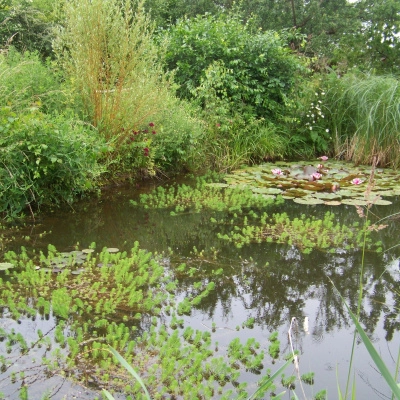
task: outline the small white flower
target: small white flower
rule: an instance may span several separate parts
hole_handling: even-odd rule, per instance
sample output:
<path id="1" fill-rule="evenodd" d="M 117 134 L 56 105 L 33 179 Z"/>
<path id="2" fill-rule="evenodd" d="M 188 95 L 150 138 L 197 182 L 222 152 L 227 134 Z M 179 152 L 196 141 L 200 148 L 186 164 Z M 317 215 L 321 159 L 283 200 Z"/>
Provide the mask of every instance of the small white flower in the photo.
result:
<path id="1" fill-rule="evenodd" d="M 325 95 L 325 92 L 321 92 L 321 95 Z"/>
<path id="2" fill-rule="evenodd" d="M 326 132 L 329 133 L 329 129 L 326 129 Z"/>
<path id="3" fill-rule="evenodd" d="M 312 126 L 310 126 L 309 129 L 312 130 Z"/>

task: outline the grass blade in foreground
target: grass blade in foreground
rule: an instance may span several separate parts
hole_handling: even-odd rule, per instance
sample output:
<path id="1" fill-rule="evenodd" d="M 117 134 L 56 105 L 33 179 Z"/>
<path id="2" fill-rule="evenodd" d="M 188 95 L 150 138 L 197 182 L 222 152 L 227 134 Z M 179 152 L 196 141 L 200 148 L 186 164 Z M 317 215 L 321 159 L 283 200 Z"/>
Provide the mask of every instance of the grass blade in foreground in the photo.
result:
<path id="1" fill-rule="evenodd" d="M 271 385 L 273 385 L 275 379 L 292 363 L 293 359 L 291 358 L 282 366 L 265 382 L 258 388 L 256 392 L 254 392 L 251 396 L 247 398 L 247 400 L 251 400 L 252 399 L 262 391 L 264 391 L 271 387 Z M 279 399 L 285 392 L 284 392 L 273 398 L 275 399 Z"/>
<path id="2" fill-rule="evenodd" d="M 110 346 L 110 350 L 124 368 L 137 380 L 143 389 L 144 391 L 146 400 L 151 400 L 151 398 L 141 378 L 140 377 L 132 367 L 115 349 Z M 103 389 L 103 391 L 108 399 L 110 400 L 114 400 L 114 398 L 108 391 Z"/>
<path id="3" fill-rule="evenodd" d="M 381 358 L 375 348 L 358 321 L 356 317 L 352 312 L 345 301 L 342 296 L 340 296 L 348 311 L 364 344 L 374 362 L 376 366 L 391 389 L 395 397 L 400 400 L 400 388 L 392 376 L 386 365 Z"/>

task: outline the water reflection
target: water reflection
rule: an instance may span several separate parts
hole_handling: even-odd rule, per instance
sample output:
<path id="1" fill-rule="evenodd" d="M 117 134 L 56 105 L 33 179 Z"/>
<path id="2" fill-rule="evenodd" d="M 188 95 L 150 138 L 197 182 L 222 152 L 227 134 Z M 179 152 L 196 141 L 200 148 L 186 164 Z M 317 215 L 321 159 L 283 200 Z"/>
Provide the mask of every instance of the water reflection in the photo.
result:
<path id="1" fill-rule="evenodd" d="M 195 327 L 201 321 L 202 326 L 210 326 L 213 321 L 230 330 L 223 332 L 226 337 L 248 318 L 254 318 L 257 329 L 253 332 L 260 335 L 258 341 L 266 336 L 261 332 L 287 329 L 288 321 L 295 316 L 300 322 L 307 316 L 310 321 L 310 337 L 314 346 L 322 346 L 328 336 L 338 347 L 344 342 L 351 343 L 351 335 L 343 338 L 339 332 L 353 331 L 351 321 L 335 287 L 354 311 L 357 307 L 360 273 L 363 257 L 362 252 L 337 249 L 332 253 L 315 250 L 310 254 L 303 254 L 293 246 L 269 243 L 251 244 L 238 249 L 217 239 L 217 233 L 230 228 L 210 223 L 211 216 L 229 220 L 228 216 L 208 211 L 172 216 L 168 210 L 150 210 L 129 206 L 129 201 L 147 188 L 135 189 L 134 193 L 129 189 L 122 188 L 100 199 L 84 202 L 75 207 L 75 212 L 60 210 L 48 215 L 42 215 L 33 229 L 29 227 L 31 240 L 35 238 L 34 247 L 45 251 L 46 243 L 52 243 L 61 251 L 68 250 L 78 243 L 83 248 L 96 241 L 98 249 L 107 246 L 128 250 L 137 239 L 142 248 L 161 253 L 171 249 L 173 253 L 167 260 L 172 268 L 183 261 L 198 271 L 194 276 L 179 276 L 179 287 L 181 298 L 193 294 L 193 283 L 200 280 L 208 281 L 212 271 L 222 267 L 223 273 L 214 278 L 215 289 L 193 312 L 186 320 Z M 373 233 L 373 240 L 382 240 L 384 249 L 392 248 L 388 253 L 378 254 L 371 252 L 365 253 L 364 270 L 364 285 L 361 319 L 372 341 L 398 341 L 400 300 L 398 260 L 400 249 L 396 247 L 399 229 L 398 220 L 389 218 L 384 220 L 389 226 L 384 230 Z M 356 221 L 362 223 L 353 206 L 332 207 L 304 206 L 289 201 L 278 210 L 287 212 L 292 216 L 303 213 L 322 217 L 327 210 L 333 211 L 338 222 L 350 224 Z M 398 200 L 391 206 L 374 207 L 369 214 L 374 222 L 399 211 L 400 204 Z M 326 355 L 325 364 L 334 366 L 337 361 L 332 355 Z M 37 237 L 44 230 L 53 232 L 42 238 Z M 198 251 L 204 251 L 201 257 L 193 253 L 194 245 Z M 319 379 L 324 380 L 321 370 L 331 370 L 326 366 L 321 368 Z M 310 346 L 308 352 L 322 351 Z M 22 243 L 14 242 L 12 248 L 16 248 Z M 334 377 L 330 384 L 336 387 L 336 382 Z M 350 357 L 348 351 L 344 357 Z"/>

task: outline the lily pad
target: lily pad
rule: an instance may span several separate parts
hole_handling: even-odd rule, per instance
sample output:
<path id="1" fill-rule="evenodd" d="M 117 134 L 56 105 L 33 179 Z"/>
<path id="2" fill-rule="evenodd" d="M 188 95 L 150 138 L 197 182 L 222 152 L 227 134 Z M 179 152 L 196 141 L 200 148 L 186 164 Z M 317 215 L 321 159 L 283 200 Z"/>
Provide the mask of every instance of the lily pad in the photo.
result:
<path id="1" fill-rule="evenodd" d="M 316 198 L 304 197 L 300 198 L 297 198 L 293 199 L 294 202 L 299 204 L 310 205 L 324 204 L 324 201 Z"/>
<path id="2" fill-rule="evenodd" d="M 84 268 L 80 268 L 78 269 L 70 272 L 74 275 L 78 275 L 86 271 L 85 270 Z"/>
<path id="3" fill-rule="evenodd" d="M 324 204 L 327 205 L 334 206 L 338 206 L 342 204 L 342 202 L 337 200 L 333 200 L 331 201 L 325 201 Z"/>
<path id="4" fill-rule="evenodd" d="M 373 203 L 376 205 L 388 205 L 392 204 L 392 202 L 388 200 L 380 199 L 377 200 Z"/>
<path id="5" fill-rule="evenodd" d="M 93 253 L 94 251 L 94 249 L 84 249 L 83 248 L 82 253 L 87 254 Z"/>
<path id="6" fill-rule="evenodd" d="M 351 205 L 365 206 L 369 204 L 368 203 L 365 199 L 354 198 L 356 199 L 344 199 L 342 200 L 342 204 Z"/>
<path id="7" fill-rule="evenodd" d="M 118 248 L 107 248 L 106 250 L 110 253 L 116 253 L 120 251 Z"/>
<path id="8" fill-rule="evenodd" d="M 3 270 L 3 271 L 6 270 L 10 269 L 15 267 L 15 265 L 11 263 L 6 262 L 2 262 L 1 264 L 0 262 L 0 271 Z"/>
<path id="9" fill-rule="evenodd" d="M 319 192 L 314 194 L 315 197 L 326 201 L 341 200 L 341 195 L 338 193 L 333 193 Z"/>

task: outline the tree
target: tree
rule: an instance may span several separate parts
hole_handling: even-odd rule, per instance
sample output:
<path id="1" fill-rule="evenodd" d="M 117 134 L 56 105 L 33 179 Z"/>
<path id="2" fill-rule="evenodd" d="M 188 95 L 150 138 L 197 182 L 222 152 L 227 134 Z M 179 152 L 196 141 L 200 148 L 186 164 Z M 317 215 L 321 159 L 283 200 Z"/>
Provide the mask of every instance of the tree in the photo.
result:
<path id="1" fill-rule="evenodd" d="M 51 31 L 53 24 L 53 18 L 51 2 L 44 0 L 32 2 L 25 0 L 0 0 L 0 48 L 4 48 L 11 45 L 21 52 L 28 51 L 32 52 L 37 50 L 43 57 L 52 56 L 52 45 L 51 47 L 52 35 Z"/>
<path id="2" fill-rule="evenodd" d="M 236 109 L 245 109 L 256 118 L 276 118 L 289 101 L 290 95 L 295 83 L 295 77 L 300 68 L 300 64 L 283 42 L 277 33 L 259 31 L 255 32 L 251 30 L 251 23 L 243 24 L 239 16 L 234 14 L 221 14 L 217 16 L 208 15 L 182 20 L 169 30 L 169 43 L 166 56 L 167 67 L 171 70 L 175 70 L 175 79 L 179 86 L 178 92 L 180 96 L 190 99 L 202 93 L 201 98 L 205 101 L 205 88 L 211 89 L 221 98 L 225 98 L 234 104 Z"/>

